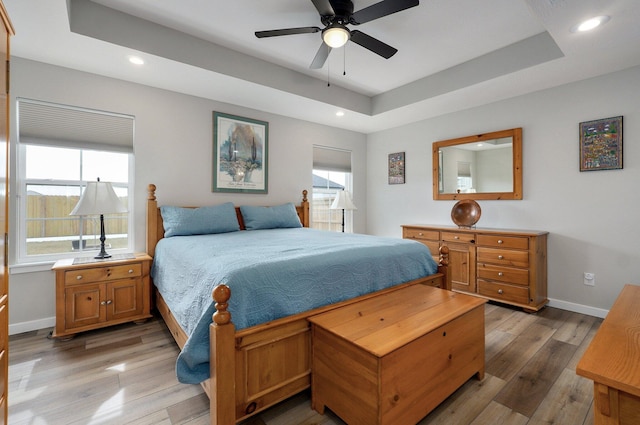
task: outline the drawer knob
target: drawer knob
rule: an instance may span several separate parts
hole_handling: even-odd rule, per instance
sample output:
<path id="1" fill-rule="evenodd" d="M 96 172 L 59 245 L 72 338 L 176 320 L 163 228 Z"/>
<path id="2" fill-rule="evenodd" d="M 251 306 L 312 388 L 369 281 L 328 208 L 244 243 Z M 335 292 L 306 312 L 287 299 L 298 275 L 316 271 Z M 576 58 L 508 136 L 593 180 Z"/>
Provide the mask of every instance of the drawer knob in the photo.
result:
<path id="1" fill-rule="evenodd" d="M 129 269 L 128 272 L 130 274 L 131 274 L 135 271 L 133 269 Z"/>
<path id="2" fill-rule="evenodd" d="M 503 294 L 503 290 L 501 289 L 499 289 L 498 292 L 498 294 Z"/>
<path id="3" fill-rule="evenodd" d="M 458 240 L 459 238 L 459 236 L 454 236 L 454 239 Z"/>
<path id="4" fill-rule="evenodd" d="M 423 233 L 421 232 L 417 234 L 420 236 L 423 236 Z"/>
<path id="5" fill-rule="evenodd" d="M 112 300 L 105 300 L 107 301 L 103 301 L 99 304 L 104 305 L 108 305 L 112 304 Z"/>
<path id="6" fill-rule="evenodd" d="M 503 255 L 498 255 L 498 259 L 502 260 L 504 258 Z"/>
<path id="7" fill-rule="evenodd" d="M 81 280 L 83 278 L 82 275 L 78 275 L 77 277 L 76 275 L 76 280 Z"/>
<path id="8" fill-rule="evenodd" d="M 498 240 L 497 242 L 498 244 L 502 244 L 503 242 L 503 240 Z"/>
<path id="9" fill-rule="evenodd" d="M 503 276 L 503 272 L 498 272 L 498 276 Z"/>

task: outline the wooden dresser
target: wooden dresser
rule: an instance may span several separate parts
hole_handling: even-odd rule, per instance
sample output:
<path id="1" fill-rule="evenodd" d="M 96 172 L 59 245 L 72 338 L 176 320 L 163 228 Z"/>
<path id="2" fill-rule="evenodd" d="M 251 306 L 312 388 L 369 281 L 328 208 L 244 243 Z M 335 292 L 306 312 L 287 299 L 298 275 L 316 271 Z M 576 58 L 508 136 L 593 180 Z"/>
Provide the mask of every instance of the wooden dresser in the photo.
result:
<path id="1" fill-rule="evenodd" d="M 52 337 L 71 337 L 79 332 L 132 321 L 143 321 L 151 316 L 150 311 L 151 287 L 149 274 L 152 258 L 145 254 L 135 254 L 132 258 L 122 259 L 112 259 L 73 265 L 73 259 L 60 260 L 52 267 L 56 274 L 56 325 Z"/>
<path id="2" fill-rule="evenodd" d="M 594 425 L 637 425 L 640 421 L 640 308 L 640 286 L 625 285 L 610 311 L 576 367 L 576 373 L 594 381 Z"/>
<path id="3" fill-rule="evenodd" d="M 403 238 L 417 240 L 428 246 L 434 258 L 438 258 L 440 247 L 445 246 L 449 247 L 449 256 L 452 290 L 471 294 L 520 307 L 527 311 L 537 311 L 547 304 L 547 232 L 535 231 L 477 228 L 466 229 L 453 226 L 421 225 L 403 225 Z"/>

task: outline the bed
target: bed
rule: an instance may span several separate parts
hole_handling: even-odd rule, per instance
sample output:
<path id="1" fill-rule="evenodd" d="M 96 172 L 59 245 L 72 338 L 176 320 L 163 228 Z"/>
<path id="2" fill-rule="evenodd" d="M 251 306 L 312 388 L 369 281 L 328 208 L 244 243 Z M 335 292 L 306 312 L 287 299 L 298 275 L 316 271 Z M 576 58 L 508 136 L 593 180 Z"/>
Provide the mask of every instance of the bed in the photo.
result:
<path id="1" fill-rule="evenodd" d="M 310 355 L 311 340 L 310 327 L 307 317 L 364 299 L 385 294 L 414 284 L 426 284 L 450 289 L 447 252 L 443 252 L 439 264 L 416 265 L 422 258 L 422 251 L 405 252 L 406 244 L 421 244 L 400 239 L 392 241 L 389 247 L 377 246 L 384 238 L 351 235 L 368 246 L 354 250 L 351 242 L 340 248 L 348 236 L 309 229 L 309 204 L 305 190 L 300 205 L 282 205 L 270 207 L 238 207 L 231 205 L 215 207 L 218 212 L 224 210 L 227 218 L 231 207 L 236 220 L 227 220 L 230 229 L 225 228 L 225 219 L 217 217 L 217 225 L 225 231 L 211 235 L 189 229 L 184 236 L 172 213 L 214 211 L 207 208 L 158 206 L 155 185 L 150 183 L 147 206 L 147 253 L 155 259 L 152 275 L 155 287 L 155 304 L 180 348 L 176 369 L 180 380 L 187 383 L 201 383 L 210 399 L 210 423 L 220 425 L 233 424 L 310 387 L 311 374 Z M 381 251 L 394 252 L 414 263 L 410 267 L 401 263 L 384 266 L 385 270 L 370 271 L 381 258 L 359 269 L 357 264 Z M 355 281 L 361 278 L 368 283 L 365 288 L 349 292 L 357 283 L 339 281 L 334 273 L 310 256 L 319 254 L 337 268 L 339 275 Z M 241 254 L 231 252 L 231 246 L 245 247 L 251 243 L 260 243 L 256 259 L 248 260 Z M 336 284 L 321 290 L 329 297 L 321 302 L 308 295 L 314 292 L 313 276 L 322 279 L 322 285 Z M 284 289 L 278 288 L 270 277 L 283 268 L 292 279 Z M 283 229 L 261 228 L 264 213 L 272 214 L 270 219 L 284 220 Z M 359 252 L 365 250 L 351 267 L 342 263 L 347 251 Z M 177 260 L 182 267 L 167 266 L 169 258 L 181 252 L 189 254 Z M 206 297 L 198 296 L 186 301 L 199 286 L 205 286 Z M 250 291 L 242 289 L 241 280 L 260 282 Z M 177 296 L 167 289 L 170 281 L 180 281 Z M 199 267 L 206 263 L 223 277 L 218 277 Z M 342 252 L 326 251 L 325 243 L 337 246 Z M 292 213 L 299 225 L 290 227 Z M 336 291 L 341 286 L 348 289 L 346 293 Z M 346 268 L 353 268 L 354 273 L 344 274 Z M 323 233 L 319 241 L 315 237 L 316 233 Z M 256 299 L 260 301 L 255 307 L 251 303 Z M 194 284 L 200 279 L 207 284 Z M 211 254 L 198 253 L 197 248 Z M 426 248 L 427 257 L 432 261 L 430 253 Z M 276 260 L 275 266 L 267 262 Z"/>

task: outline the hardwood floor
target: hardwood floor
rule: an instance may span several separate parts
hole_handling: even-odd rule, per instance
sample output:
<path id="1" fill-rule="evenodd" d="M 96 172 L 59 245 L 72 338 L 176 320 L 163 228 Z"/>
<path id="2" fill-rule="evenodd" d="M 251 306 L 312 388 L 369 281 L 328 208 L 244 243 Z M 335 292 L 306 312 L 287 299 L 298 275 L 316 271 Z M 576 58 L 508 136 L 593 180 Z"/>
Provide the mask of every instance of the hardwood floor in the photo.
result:
<path id="1" fill-rule="evenodd" d="M 11 336 L 9 354 L 9 423 L 13 425 L 92 424 L 209 424 L 208 401 L 200 386 L 179 384 L 175 377 L 174 367 L 178 349 L 161 319 L 155 318 L 142 325 L 129 324 L 84 333 L 67 342 L 47 339 L 50 329 Z M 533 315 L 503 306 L 487 304 L 485 308 L 486 332 L 486 372 L 484 381 L 470 380 L 423 420 L 419 424 L 494 425 L 546 424 L 593 425 L 592 399 L 593 383 L 575 374 L 575 366 L 600 325 L 601 319 L 548 307 Z M 242 425 L 340 425 L 345 423 L 328 411 L 322 416 L 311 410 L 308 393 L 302 393 L 246 421 Z"/>

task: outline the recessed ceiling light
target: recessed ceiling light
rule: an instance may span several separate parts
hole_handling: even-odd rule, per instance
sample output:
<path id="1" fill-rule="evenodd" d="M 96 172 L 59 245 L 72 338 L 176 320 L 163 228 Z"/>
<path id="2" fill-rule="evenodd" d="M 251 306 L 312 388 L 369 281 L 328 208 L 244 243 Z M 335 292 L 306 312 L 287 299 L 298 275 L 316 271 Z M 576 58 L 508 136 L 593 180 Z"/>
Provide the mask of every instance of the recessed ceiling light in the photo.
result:
<path id="1" fill-rule="evenodd" d="M 336 114 L 336 116 L 341 117 L 345 115 L 346 114 L 342 111 L 337 111 Z"/>
<path id="2" fill-rule="evenodd" d="M 571 28 L 570 32 L 583 32 L 592 30 L 605 23 L 609 21 L 611 17 L 604 15 L 591 18 L 580 23 Z"/>
<path id="3" fill-rule="evenodd" d="M 144 64 L 144 60 L 141 58 L 137 56 L 129 56 L 129 59 L 130 63 L 137 65 L 142 65 Z"/>

